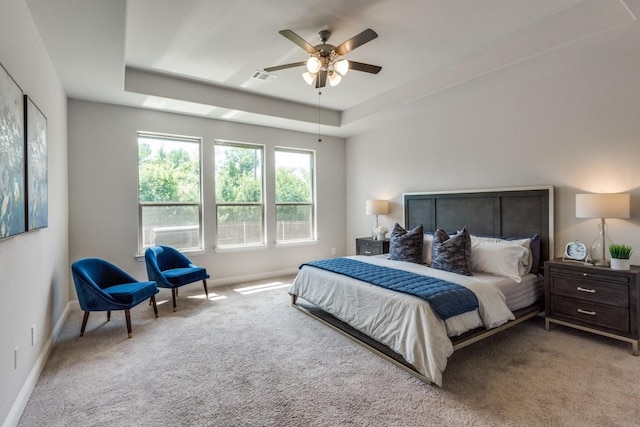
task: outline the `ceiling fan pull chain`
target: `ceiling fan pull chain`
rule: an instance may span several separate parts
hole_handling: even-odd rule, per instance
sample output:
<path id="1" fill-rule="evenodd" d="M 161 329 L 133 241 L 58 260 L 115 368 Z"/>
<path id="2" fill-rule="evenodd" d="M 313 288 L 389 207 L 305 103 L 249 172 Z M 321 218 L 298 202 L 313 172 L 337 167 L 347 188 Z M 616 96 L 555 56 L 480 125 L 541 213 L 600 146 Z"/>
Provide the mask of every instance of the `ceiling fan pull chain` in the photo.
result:
<path id="1" fill-rule="evenodd" d="M 318 138 L 318 142 L 322 142 L 321 135 L 321 112 L 320 99 L 320 95 L 322 95 L 322 93 L 319 89 L 318 94 Z"/>

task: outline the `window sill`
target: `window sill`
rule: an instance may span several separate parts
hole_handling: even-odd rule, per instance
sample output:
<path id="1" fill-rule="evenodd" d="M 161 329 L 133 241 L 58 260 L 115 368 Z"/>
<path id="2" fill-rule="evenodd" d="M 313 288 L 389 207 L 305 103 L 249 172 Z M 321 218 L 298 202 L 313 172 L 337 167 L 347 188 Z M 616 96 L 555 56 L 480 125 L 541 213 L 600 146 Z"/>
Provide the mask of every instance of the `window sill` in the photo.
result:
<path id="1" fill-rule="evenodd" d="M 206 251 L 205 249 L 200 249 L 182 250 L 178 249 L 180 252 L 188 256 L 194 255 L 196 256 L 203 255 L 207 252 Z M 138 254 L 134 257 L 138 261 L 145 261 L 145 257 L 144 253 L 142 254 Z"/>
<path id="2" fill-rule="evenodd" d="M 285 242 L 287 241 L 280 242 L 276 242 L 275 247 L 278 248 L 283 248 L 301 246 L 305 246 L 314 245 L 318 244 L 318 240 L 306 240 L 302 241 L 295 241 Z"/>
<path id="3" fill-rule="evenodd" d="M 220 254 L 228 253 L 243 252 L 251 251 L 266 250 L 269 246 L 265 244 L 257 244 L 255 245 L 229 246 L 215 247 L 214 248 L 215 253 Z"/>
<path id="4" fill-rule="evenodd" d="M 281 248 L 285 248 L 301 246 L 306 246 L 319 244 L 317 240 L 305 240 L 303 241 L 279 242 L 267 244 L 246 245 L 240 246 L 232 246 L 214 247 L 215 252 L 220 254 L 229 253 L 241 252 L 254 251 L 265 250 L 271 247 Z"/>

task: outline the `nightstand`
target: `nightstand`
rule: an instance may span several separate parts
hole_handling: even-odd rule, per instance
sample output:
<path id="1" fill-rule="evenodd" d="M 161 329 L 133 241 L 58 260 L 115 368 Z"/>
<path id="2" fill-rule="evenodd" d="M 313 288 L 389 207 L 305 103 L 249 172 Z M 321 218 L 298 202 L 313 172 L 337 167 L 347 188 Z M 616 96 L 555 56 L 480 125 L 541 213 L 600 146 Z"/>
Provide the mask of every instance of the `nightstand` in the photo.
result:
<path id="1" fill-rule="evenodd" d="M 633 355 L 638 356 L 640 312 L 640 297 L 638 291 L 640 287 L 640 266 L 633 266 L 627 271 L 613 270 L 607 267 L 600 267 L 559 260 L 545 261 L 545 329 L 549 331 L 550 323 L 559 324 L 631 343 Z"/>
<path id="2" fill-rule="evenodd" d="M 369 236 L 365 238 L 356 238 L 356 255 L 368 255 L 366 256 L 375 255 L 389 253 L 389 247 L 390 241 L 389 239 L 379 240 L 375 240 Z"/>

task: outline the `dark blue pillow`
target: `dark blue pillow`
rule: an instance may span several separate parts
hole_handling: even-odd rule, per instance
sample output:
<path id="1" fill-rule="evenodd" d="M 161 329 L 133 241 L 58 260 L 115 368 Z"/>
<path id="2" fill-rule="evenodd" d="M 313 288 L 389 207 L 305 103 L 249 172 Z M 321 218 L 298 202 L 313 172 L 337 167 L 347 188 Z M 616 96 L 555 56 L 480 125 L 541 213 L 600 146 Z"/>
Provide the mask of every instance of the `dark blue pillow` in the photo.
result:
<path id="1" fill-rule="evenodd" d="M 421 225 L 409 231 L 406 230 L 396 222 L 391 232 L 390 241 L 390 252 L 389 259 L 417 263 L 421 263 L 423 240 L 423 226 Z"/>
<path id="2" fill-rule="evenodd" d="M 449 236 L 445 231 L 439 228 L 434 233 L 432 247 L 432 258 L 430 267 L 468 276 L 472 275 L 471 272 L 471 240 L 466 226 L 463 229 L 453 236 Z"/>

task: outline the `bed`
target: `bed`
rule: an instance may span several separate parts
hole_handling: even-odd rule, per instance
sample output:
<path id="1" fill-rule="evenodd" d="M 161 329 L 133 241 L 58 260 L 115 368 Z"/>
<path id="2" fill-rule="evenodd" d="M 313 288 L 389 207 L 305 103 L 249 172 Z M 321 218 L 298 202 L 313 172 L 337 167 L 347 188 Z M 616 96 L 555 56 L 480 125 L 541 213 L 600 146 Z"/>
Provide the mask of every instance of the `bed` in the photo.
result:
<path id="1" fill-rule="evenodd" d="M 289 290 L 293 306 L 356 341 L 387 360 L 425 382 L 442 386 L 442 375 L 453 352 L 529 319 L 544 310 L 541 272 L 544 261 L 553 258 L 553 186 L 504 189 L 403 194 L 404 227 L 397 226 L 408 233 L 420 229 L 426 254 L 430 254 L 429 240 L 440 243 L 442 234 L 457 239 L 466 233 L 470 250 L 475 270 L 467 275 L 443 269 L 423 255 L 420 262 L 392 259 L 395 253 L 372 257 L 358 256 L 344 257 L 338 260 L 321 260 L 302 265 Z M 325 265 L 334 262 L 358 264 L 366 271 L 391 271 L 409 279 L 442 281 L 472 292 L 477 300 L 476 308 L 462 313 L 439 316 L 440 310 L 434 305 L 412 294 L 388 289 L 356 275 L 333 271 Z M 518 252 L 520 270 L 516 274 L 503 274 L 502 266 L 497 272 L 482 263 L 495 264 L 494 260 L 511 259 L 503 255 L 502 248 L 511 248 L 519 245 L 529 249 Z M 526 264 L 525 251 L 529 258 L 525 271 L 522 266 Z"/>

